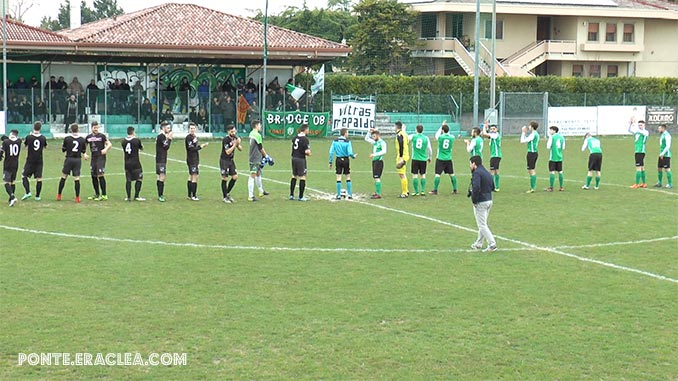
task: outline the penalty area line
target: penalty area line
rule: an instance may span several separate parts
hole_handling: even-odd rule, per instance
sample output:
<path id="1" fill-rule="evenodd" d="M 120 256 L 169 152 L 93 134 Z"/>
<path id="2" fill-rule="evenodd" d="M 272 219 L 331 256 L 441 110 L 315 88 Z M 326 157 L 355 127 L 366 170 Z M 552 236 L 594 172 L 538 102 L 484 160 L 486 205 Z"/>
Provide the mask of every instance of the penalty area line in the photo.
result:
<path id="1" fill-rule="evenodd" d="M 630 241 L 624 241 L 601 243 L 594 244 L 574 245 L 568 245 L 553 247 L 556 249 L 572 249 L 587 248 L 604 247 L 611 246 L 628 245 L 657 242 L 671 240 L 678 240 L 678 236 L 673 236 L 671 237 L 663 237 L 651 239 L 638 240 Z"/>

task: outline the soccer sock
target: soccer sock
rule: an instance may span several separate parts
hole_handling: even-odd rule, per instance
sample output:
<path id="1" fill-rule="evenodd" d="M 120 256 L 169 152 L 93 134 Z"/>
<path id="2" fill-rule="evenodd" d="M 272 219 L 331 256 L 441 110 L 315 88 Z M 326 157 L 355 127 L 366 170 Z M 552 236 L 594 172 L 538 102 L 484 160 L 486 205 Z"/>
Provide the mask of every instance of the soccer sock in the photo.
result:
<path id="1" fill-rule="evenodd" d="M 262 178 L 259 174 L 259 176 L 255 176 L 257 177 L 255 178 L 257 186 L 260 192 L 263 193 L 264 191 L 262 182 Z"/>
<path id="2" fill-rule="evenodd" d="M 434 181 L 434 187 L 433 191 L 437 192 L 440 182 L 440 176 L 435 176 Z"/>
<path id="3" fill-rule="evenodd" d="M 26 195 L 27 194 L 30 193 L 30 185 L 29 181 L 27 177 L 23 177 L 22 180 L 22 184 L 25 190 Z"/>
<path id="4" fill-rule="evenodd" d="M 294 197 L 294 191 L 296 186 L 297 180 L 295 177 L 292 177 L 290 183 L 290 196 Z"/>
<path id="5" fill-rule="evenodd" d="M 401 194 L 408 194 L 408 182 L 407 177 L 404 177 L 400 179 L 401 187 Z"/>
<path id="6" fill-rule="evenodd" d="M 300 188 L 299 197 L 300 199 L 303 198 L 306 184 L 306 180 L 302 179 L 299 182 L 299 190 Z"/>
<path id="7" fill-rule="evenodd" d="M 191 192 L 192 188 L 191 186 L 191 182 L 189 179 L 187 182 L 187 192 L 189 199 L 192 195 Z"/>
<path id="8" fill-rule="evenodd" d="M 125 184 L 125 188 L 128 201 L 131 197 L 131 181 L 126 181 Z"/>
<path id="9" fill-rule="evenodd" d="M 346 182 L 347 190 L 348 195 L 352 197 L 352 184 L 351 180 L 347 180 Z"/>
<path id="10" fill-rule="evenodd" d="M 452 175 L 451 178 L 453 189 L 455 192 L 457 189 L 457 179 L 455 175 Z"/>
<path id="11" fill-rule="evenodd" d="M 658 173 L 658 182 L 661 186 L 663 179 L 663 171 L 659 170 Z"/>
<path id="12" fill-rule="evenodd" d="M 36 186 L 36 197 L 40 197 L 41 192 L 42 188 L 42 181 L 37 181 Z"/>
<path id="13" fill-rule="evenodd" d="M 553 188 L 555 180 L 555 175 L 554 173 L 550 173 L 549 178 L 549 187 L 552 188 Z M 533 189 L 535 187 L 531 185 Z"/>
<path id="14" fill-rule="evenodd" d="M 671 171 L 667 171 L 666 173 L 667 179 L 667 184 L 671 185 L 672 187 L 672 173 Z"/>
<path id="15" fill-rule="evenodd" d="M 107 195 L 106 185 L 106 181 L 104 177 L 103 176 L 98 178 L 100 187 L 101 195 Z"/>
<path id="16" fill-rule="evenodd" d="M 641 175 L 641 171 L 636 171 L 635 178 L 635 184 L 640 184 Z"/>
<path id="17" fill-rule="evenodd" d="M 253 197 L 254 193 L 254 188 L 255 182 L 254 178 L 250 176 L 248 179 L 248 195 L 250 198 Z"/>
<path id="18" fill-rule="evenodd" d="M 5 183 L 5 186 L 6 192 L 8 195 L 11 201 L 13 197 L 12 198 L 13 194 L 11 188 L 11 184 L 7 183 Z"/>
<path id="19" fill-rule="evenodd" d="M 226 198 L 227 193 L 228 183 L 227 181 L 222 179 L 221 183 L 221 187 L 222 193 L 223 198 Z"/>
<path id="20" fill-rule="evenodd" d="M 426 178 L 421 178 L 423 179 L 420 179 L 421 188 L 421 192 L 423 193 L 425 192 L 426 184 Z"/>
<path id="21" fill-rule="evenodd" d="M 157 180 L 156 182 L 158 197 L 159 197 L 163 196 L 164 186 L 164 182 Z"/>
<path id="22" fill-rule="evenodd" d="M 11 184 L 12 193 L 13 195 L 16 191 L 16 184 Z"/>
<path id="23" fill-rule="evenodd" d="M 413 183 L 414 193 L 415 195 L 419 193 L 419 179 L 416 177 L 414 177 L 412 183 Z M 403 193 L 405 193 L 404 191 Z"/>
<path id="24" fill-rule="evenodd" d="M 62 194 L 63 189 L 65 185 L 66 179 L 62 178 L 61 178 L 59 183 L 58 190 L 58 194 Z"/>
<path id="25" fill-rule="evenodd" d="M 233 178 L 231 178 L 228 184 L 227 190 L 227 194 L 231 194 L 230 193 L 234 186 L 237 180 Z"/>
<path id="26" fill-rule="evenodd" d="M 600 180 L 600 176 L 596 176 L 596 178 L 595 187 L 599 187 Z"/>
<path id="27" fill-rule="evenodd" d="M 337 193 L 336 193 L 338 197 L 341 193 L 341 185 L 342 185 L 341 181 L 337 181 L 336 184 L 336 189 Z M 349 183 L 347 180 L 347 184 Z"/>
<path id="28" fill-rule="evenodd" d="M 142 181 L 136 181 L 135 184 L 135 199 L 138 198 L 139 198 L 140 191 L 142 187 Z"/>
<path id="29" fill-rule="evenodd" d="M 92 176 L 92 182 L 95 193 L 95 196 L 99 196 L 100 195 L 99 182 L 98 178 L 96 176 Z"/>
<path id="30" fill-rule="evenodd" d="M 80 180 L 75 180 L 74 182 L 75 196 L 78 197 L 80 196 Z"/>
<path id="31" fill-rule="evenodd" d="M 197 197 L 197 193 L 198 183 L 196 182 L 192 182 L 192 193 L 193 197 Z"/>
<path id="32" fill-rule="evenodd" d="M 646 182 L 646 172 L 647 171 L 643 170 L 641 172 L 641 179 L 643 184 L 647 183 Z"/>
<path id="33" fill-rule="evenodd" d="M 563 173 L 559 173 L 558 177 L 559 181 L 559 185 L 562 189 L 563 188 L 564 178 L 564 177 Z"/>
<path id="34" fill-rule="evenodd" d="M 592 176 L 587 176 L 586 179 L 586 185 L 584 186 L 589 187 L 590 185 L 592 180 Z M 598 177 L 597 179 L 599 179 Z"/>
<path id="35" fill-rule="evenodd" d="M 537 176 L 535 175 L 531 175 L 530 178 L 530 185 L 531 189 L 535 189 L 536 185 Z"/>
<path id="36" fill-rule="evenodd" d="M 382 186 L 381 181 L 376 181 L 375 184 L 375 191 L 377 195 L 381 195 L 381 190 Z"/>

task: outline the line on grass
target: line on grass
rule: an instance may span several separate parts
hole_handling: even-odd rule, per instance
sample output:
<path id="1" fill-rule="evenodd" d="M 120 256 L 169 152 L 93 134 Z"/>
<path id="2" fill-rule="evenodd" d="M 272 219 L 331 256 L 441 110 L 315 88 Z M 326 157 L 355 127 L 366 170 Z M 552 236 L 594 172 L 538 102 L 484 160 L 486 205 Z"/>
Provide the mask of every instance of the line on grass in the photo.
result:
<path id="1" fill-rule="evenodd" d="M 651 239 L 638 240 L 630 241 L 623 241 L 603 243 L 592 244 L 578 245 L 568 245 L 554 247 L 557 249 L 571 249 L 586 248 L 603 247 L 610 246 L 627 245 L 656 242 L 670 240 L 678 240 L 678 236 L 674 236 L 670 237 L 663 237 Z"/>

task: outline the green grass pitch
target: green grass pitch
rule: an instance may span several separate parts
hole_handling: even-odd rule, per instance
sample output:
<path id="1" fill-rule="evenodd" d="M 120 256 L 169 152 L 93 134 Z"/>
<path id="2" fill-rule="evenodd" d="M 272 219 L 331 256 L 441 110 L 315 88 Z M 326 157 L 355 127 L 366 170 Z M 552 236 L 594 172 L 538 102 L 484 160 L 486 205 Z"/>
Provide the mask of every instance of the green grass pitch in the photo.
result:
<path id="1" fill-rule="evenodd" d="M 370 145 L 359 139 L 352 143 L 359 156 L 352 164 L 355 201 L 330 201 L 335 189 L 335 175 L 326 165 L 330 140 L 312 140 L 308 182 L 310 203 L 288 201 L 291 142 L 264 139 L 264 146 L 277 162 L 264 170 L 264 186 L 270 194 L 257 203 L 247 203 L 246 150 L 235 154 L 241 175 L 232 194 L 237 203 L 221 203 L 217 140 L 201 151 L 200 202 L 187 201 L 184 139 L 177 139 L 171 149 L 165 204 L 155 200 L 154 142 L 145 140 L 143 202 L 124 202 L 123 152 L 112 150 L 107 161 L 108 201 L 73 203 L 73 181 L 69 177 L 62 202 L 54 201 L 62 160 L 61 141 L 51 141 L 47 150 L 42 201 L 25 200 L 10 208 L 0 203 L 0 380 L 84 380 L 361 379 L 672 380 L 678 379 L 678 193 L 675 189 L 628 189 L 634 179 L 633 144 L 630 138 L 603 137 L 603 172 L 601 190 L 582 191 L 588 154 L 580 151 L 581 138 L 568 138 L 564 164 L 565 192 L 543 193 L 548 181 L 546 144 L 540 146 L 537 193 L 525 195 L 529 182 L 525 168 L 525 147 L 514 137 L 504 138 L 501 189 L 495 196 L 489 224 L 498 238 L 499 251 L 489 254 L 469 250 L 476 234 L 471 203 L 465 195 L 470 177 L 464 143 L 458 140 L 453 150 L 460 193 L 452 196 L 450 180 L 443 177 L 439 195 L 398 200 L 399 188 L 391 139 L 385 163 L 383 200 L 367 200 L 373 189 L 369 158 Z M 187 366 L 18 366 L 18 354 L 43 352 L 90 353 L 187 353 Z M 648 184 L 655 184 L 658 137 L 650 136 L 646 161 Z M 82 182 L 83 199 L 93 192 L 85 161 Z M 426 190 L 434 184 L 431 165 Z M 24 193 L 19 180 L 16 195 Z"/>

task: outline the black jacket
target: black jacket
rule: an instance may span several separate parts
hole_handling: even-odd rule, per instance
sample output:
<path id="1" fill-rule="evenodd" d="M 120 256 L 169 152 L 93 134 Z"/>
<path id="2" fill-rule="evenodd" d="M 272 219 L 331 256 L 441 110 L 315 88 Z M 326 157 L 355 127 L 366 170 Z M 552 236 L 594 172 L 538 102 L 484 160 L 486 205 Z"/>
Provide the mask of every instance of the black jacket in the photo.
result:
<path id="1" fill-rule="evenodd" d="M 493 176 L 480 164 L 475 170 L 472 175 L 471 186 L 472 184 L 471 197 L 473 204 L 492 200 L 492 192 L 494 188 Z"/>

